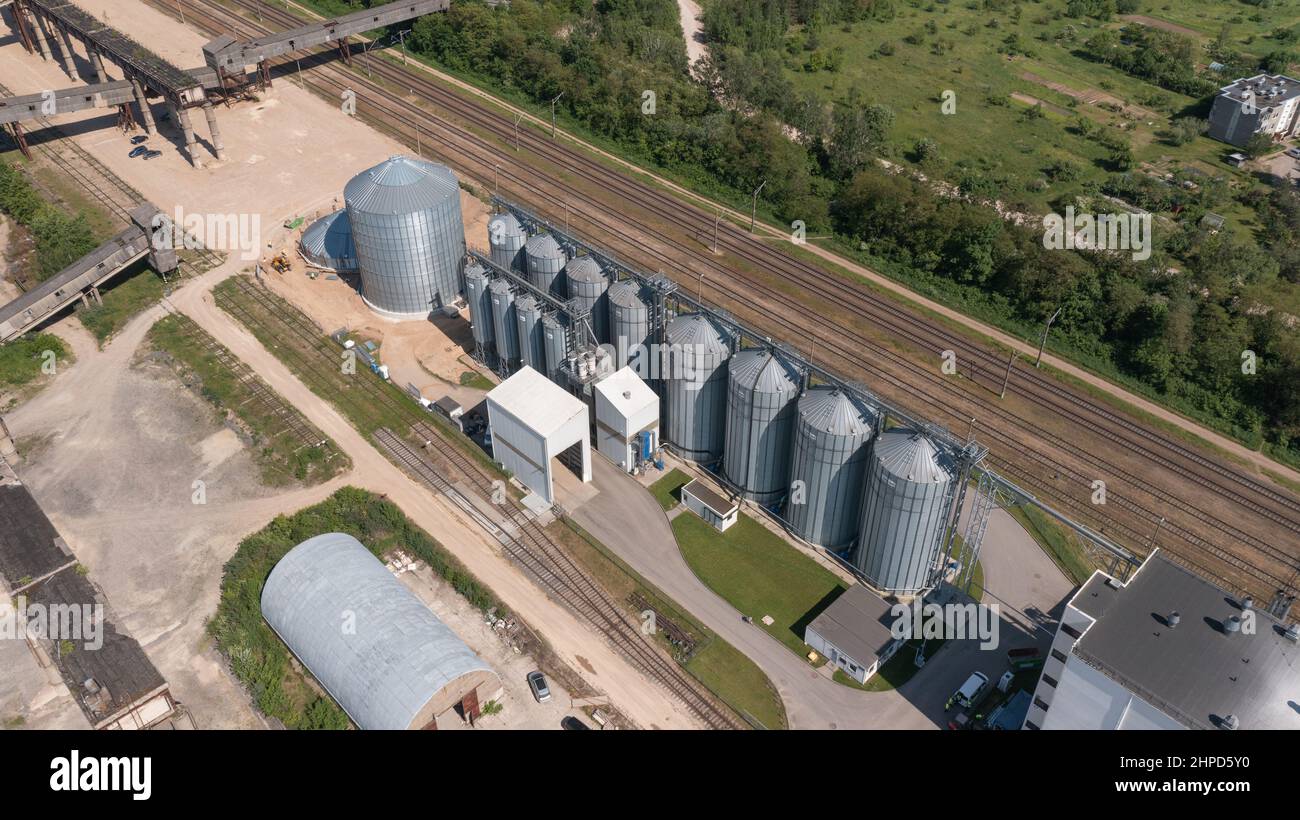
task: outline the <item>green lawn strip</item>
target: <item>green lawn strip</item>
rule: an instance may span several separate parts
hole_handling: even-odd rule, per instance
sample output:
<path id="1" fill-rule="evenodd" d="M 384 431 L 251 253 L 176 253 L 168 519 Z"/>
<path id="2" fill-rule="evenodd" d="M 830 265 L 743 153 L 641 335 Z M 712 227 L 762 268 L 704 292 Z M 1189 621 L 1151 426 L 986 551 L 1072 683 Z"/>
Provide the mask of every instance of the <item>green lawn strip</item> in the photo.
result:
<path id="1" fill-rule="evenodd" d="M 28 384 L 42 377 L 44 364 L 50 360 L 48 354 L 53 352 L 55 368 L 63 367 L 71 363 L 73 355 L 61 338 L 49 333 L 32 333 L 20 337 L 0 346 L 0 388 L 17 388 Z"/>
<path id="2" fill-rule="evenodd" d="M 166 286 L 161 277 L 142 263 L 132 272 L 125 272 L 115 279 L 105 288 L 100 289 L 102 304 L 91 303 L 87 306 L 78 306 L 76 314 L 83 325 L 96 339 L 101 347 L 123 328 L 133 317 L 162 299 Z"/>
<path id="3" fill-rule="evenodd" d="M 700 579 L 715 592 L 802 658 L 810 651 L 803 641 L 804 627 L 848 587 L 838 577 L 745 514 L 739 515 L 737 523 L 722 534 L 694 515 L 683 514 L 674 519 L 672 525 L 684 558 Z M 772 626 L 764 625 L 761 620 L 765 615 L 773 618 Z"/>
<path id="4" fill-rule="evenodd" d="M 680 501 L 680 488 L 691 481 L 692 477 L 678 468 L 674 468 L 664 476 L 653 483 L 649 489 L 665 511 L 673 509 Z"/>
<path id="5" fill-rule="evenodd" d="M 272 568 L 289 550 L 310 537 L 329 532 L 343 532 L 355 537 L 381 559 L 397 548 L 425 562 L 473 605 L 483 611 L 496 607 L 499 616 L 506 611 L 497 598 L 446 549 L 408 519 L 396 505 L 364 490 L 346 486 L 324 501 L 289 516 L 279 516 L 260 531 L 243 539 L 224 568 L 218 608 L 206 627 L 238 679 L 247 687 L 259 711 L 295 729 L 334 729 L 347 727 L 346 714 L 326 695 L 322 695 L 310 684 L 306 673 L 295 668 L 290 652 L 261 617 L 261 592 Z"/>
<path id="6" fill-rule="evenodd" d="M 621 606 L 641 621 L 641 613 L 629 598 L 638 592 L 656 611 L 696 638 L 696 650 L 688 657 L 669 642 L 661 629 L 656 634 L 657 640 L 698 680 L 738 714 L 746 715 L 766 728 L 787 728 L 785 710 L 777 692 L 762 670 L 746 656 L 684 610 L 675 602 L 615 555 L 604 545 L 572 521 L 567 519 L 550 524 L 548 530 L 583 568 L 590 572 Z"/>
<path id="7" fill-rule="evenodd" d="M 1013 505 L 1006 508 L 1073 584 L 1078 585 L 1083 583 L 1093 574 L 1094 568 L 1085 551 L 1074 536 L 1044 514 L 1029 506 Z"/>
<path id="8" fill-rule="evenodd" d="M 217 344 L 187 316 L 171 315 L 160 320 L 150 329 L 147 339 L 154 348 L 169 355 L 183 381 L 196 388 L 217 410 L 223 418 L 228 412 L 236 415 L 253 439 L 253 455 L 262 473 L 263 482 L 272 487 L 296 482 L 309 486 L 327 481 L 350 467 L 350 459 L 330 440 L 323 446 L 305 446 L 282 419 L 258 399 L 252 388 L 232 371 L 204 341 Z M 303 423 L 312 428 L 315 440 L 326 440 L 326 436 L 303 419 Z"/>

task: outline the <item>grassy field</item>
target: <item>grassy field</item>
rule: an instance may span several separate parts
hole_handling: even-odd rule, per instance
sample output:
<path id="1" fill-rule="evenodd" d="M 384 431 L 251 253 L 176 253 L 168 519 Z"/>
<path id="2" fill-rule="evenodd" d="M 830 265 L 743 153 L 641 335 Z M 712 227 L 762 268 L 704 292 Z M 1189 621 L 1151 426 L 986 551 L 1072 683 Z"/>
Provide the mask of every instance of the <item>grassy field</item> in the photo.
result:
<path id="1" fill-rule="evenodd" d="M 683 610 L 674 602 L 609 551 L 595 539 L 570 522 L 560 521 L 552 524 L 547 531 L 619 602 L 635 617 L 640 618 L 640 609 L 630 601 L 634 594 L 640 594 L 659 614 L 690 634 L 696 641 L 695 649 L 687 656 L 669 642 L 661 629 L 655 635 L 689 672 L 736 712 L 748 716 L 766 728 L 786 728 L 784 705 L 768 678 L 749 658 Z"/>
<path id="2" fill-rule="evenodd" d="M 264 384 L 266 400 L 260 399 L 249 381 L 241 378 L 243 374 L 259 382 L 250 372 L 236 373 L 228 363 L 236 361 L 233 355 L 218 355 L 224 349 L 187 317 L 173 314 L 160 320 L 150 329 L 147 339 L 154 350 L 164 353 L 185 383 L 202 394 L 223 418 L 233 414 L 252 441 L 252 452 L 265 484 L 275 486 L 297 483 L 312 485 L 326 481 L 350 468 L 350 458 L 305 419 L 299 421 L 313 431 L 313 440 L 326 442 L 320 446 L 306 446 L 284 421 L 283 413 L 298 413 Z"/>
<path id="3" fill-rule="evenodd" d="M 359 488 L 345 487 L 323 502 L 288 516 L 279 516 L 266 527 L 241 541 L 235 554 L 224 566 L 220 602 L 207 627 L 236 677 L 244 683 L 261 712 L 284 723 L 290 729 L 340 729 L 349 726 L 345 713 L 327 696 L 317 694 L 304 673 L 295 669 L 288 650 L 262 618 L 260 606 L 261 591 L 272 568 L 287 552 L 303 540 L 325 532 L 342 532 L 354 536 L 380 559 L 397 548 L 425 562 L 476 607 L 484 611 L 495 607 L 500 615 L 507 610 L 451 553 L 408 519 L 397 506 Z"/>
<path id="4" fill-rule="evenodd" d="M 673 509 L 680 502 L 679 491 L 682 486 L 691 481 L 692 477 L 679 469 L 675 468 L 663 477 L 654 482 L 649 489 L 665 511 Z"/>
<path id="5" fill-rule="evenodd" d="M 53 353 L 56 368 L 67 364 L 70 353 L 62 339 L 50 333 L 33 333 L 14 340 L 0 347 L 0 390 L 9 390 L 22 387 L 35 381 L 43 375 L 42 368 L 48 359 L 47 352 Z"/>
<path id="6" fill-rule="evenodd" d="M 139 312 L 156 303 L 162 298 L 166 287 L 161 277 L 141 262 L 136 270 L 126 272 L 106 289 L 101 288 L 102 305 L 97 305 L 92 302 L 86 307 L 78 307 L 76 315 L 85 327 L 95 336 L 101 347 Z"/>
<path id="7" fill-rule="evenodd" d="M 804 627 L 848 587 L 839 578 L 746 515 L 741 514 L 736 524 L 721 534 L 694 515 L 684 514 L 673 520 L 673 528 L 684 558 L 704 583 L 801 657 L 809 652 L 803 641 Z M 764 625 L 761 620 L 765 615 L 773 618 L 772 626 Z"/>

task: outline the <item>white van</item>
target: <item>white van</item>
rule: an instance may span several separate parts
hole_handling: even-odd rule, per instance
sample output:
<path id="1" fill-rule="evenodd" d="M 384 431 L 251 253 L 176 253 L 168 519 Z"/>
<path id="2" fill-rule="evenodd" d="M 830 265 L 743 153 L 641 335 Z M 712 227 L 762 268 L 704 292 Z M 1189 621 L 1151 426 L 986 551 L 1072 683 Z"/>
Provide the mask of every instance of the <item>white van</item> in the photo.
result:
<path id="1" fill-rule="evenodd" d="M 970 708 L 984 692 L 990 683 L 987 676 L 977 671 L 972 674 L 952 696 L 945 708 L 950 709 L 955 705 L 965 708 Z"/>

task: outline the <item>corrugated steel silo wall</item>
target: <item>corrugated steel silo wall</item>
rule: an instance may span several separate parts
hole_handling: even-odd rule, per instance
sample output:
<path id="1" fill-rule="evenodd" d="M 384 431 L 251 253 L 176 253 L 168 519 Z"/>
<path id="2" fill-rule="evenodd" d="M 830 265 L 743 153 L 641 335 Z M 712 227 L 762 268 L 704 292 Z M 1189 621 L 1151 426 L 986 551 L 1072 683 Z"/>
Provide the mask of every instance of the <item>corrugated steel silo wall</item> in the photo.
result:
<path id="1" fill-rule="evenodd" d="M 704 463 L 715 462 L 722 456 L 725 438 L 728 379 L 726 354 L 690 354 L 669 348 L 664 371 L 667 376 L 667 417 L 665 422 L 666 438 L 686 460 Z M 677 357 L 685 357 L 690 360 L 683 366 L 677 363 Z M 683 378 L 679 373 L 689 374 L 691 378 Z"/>
<path id="2" fill-rule="evenodd" d="M 461 272 L 466 251 L 459 197 L 450 197 L 438 207 L 402 214 L 368 212 L 362 208 L 347 207 L 362 284 L 362 294 L 370 304 L 384 311 L 399 314 L 426 314 L 437 306 L 451 304 L 460 293 Z"/>
<path id="3" fill-rule="evenodd" d="M 797 536 L 811 543 L 833 549 L 848 546 L 856 538 L 872 433 L 870 428 L 847 434 L 838 434 L 814 427 L 802 412 L 797 411 L 789 486 L 802 481 L 803 503 L 796 503 L 792 495 L 785 506 L 785 518 Z M 817 391 L 830 388 L 815 388 L 808 393 L 815 396 Z"/>
<path id="4" fill-rule="evenodd" d="M 546 372 L 542 318 L 542 311 L 536 299 L 530 295 L 523 295 L 516 300 L 515 309 L 519 338 L 521 366 L 525 365 L 539 372 Z"/>
<path id="5" fill-rule="evenodd" d="M 466 272 L 466 298 L 468 303 L 473 336 L 478 353 L 488 358 L 488 353 L 495 357 L 495 348 L 493 343 L 495 338 L 491 299 L 489 291 L 490 278 L 481 267 L 475 265 L 469 267 Z"/>
<path id="6" fill-rule="evenodd" d="M 727 391 L 726 442 L 723 459 L 724 473 L 730 481 L 739 487 L 745 497 L 762 505 L 768 505 L 780 499 L 787 490 L 798 387 L 775 392 L 756 390 L 736 378 L 733 359 Z"/>
<path id="7" fill-rule="evenodd" d="M 496 349 L 501 362 L 509 370 L 514 370 L 518 365 L 520 350 L 517 322 L 515 314 L 515 296 L 504 280 L 497 279 L 493 282 L 489 289 L 492 311 Z"/>
<path id="8" fill-rule="evenodd" d="M 643 380 L 651 377 L 649 349 L 649 309 L 637 293 L 638 287 L 629 283 L 621 282 L 612 286 L 608 292 L 610 327 L 610 344 L 615 348 L 614 363 L 615 370 L 630 364 Z"/>
<path id="9" fill-rule="evenodd" d="M 566 276 L 567 286 L 570 298 L 590 312 L 590 320 L 593 331 L 596 335 L 598 344 L 608 343 L 610 338 L 609 331 L 609 309 L 606 294 L 609 284 L 609 280 L 602 275 L 598 281 L 590 281 L 580 277 Z"/>
<path id="10" fill-rule="evenodd" d="M 859 540 L 854 563 L 875 587 L 885 590 L 903 593 L 917 592 L 925 587 L 933 563 L 936 559 L 945 530 L 949 504 L 948 498 L 951 481 L 922 483 L 908 481 L 887 471 L 874 456 L 871 460 L 861 516 Z"/>
<path id="11" fill-rule="evenodd" d="M 564 280 L 561 274 L 567 261 L 562 251 L 554 255 L 536 255 L 526 253 L 527 277 L 529 281 L 533 286 L 558 298 L 565 298 Z"/>
<path id="12" fill-rule="evenodd" d="M 552 315 L 547 315 L 542 321 L 546 366 L 545 371 L 550 379 L 558 384 L 564 384 L 560 374 L 560 368 L 567 356 L 567 340 L 566 331 L 562 324 Z"/>

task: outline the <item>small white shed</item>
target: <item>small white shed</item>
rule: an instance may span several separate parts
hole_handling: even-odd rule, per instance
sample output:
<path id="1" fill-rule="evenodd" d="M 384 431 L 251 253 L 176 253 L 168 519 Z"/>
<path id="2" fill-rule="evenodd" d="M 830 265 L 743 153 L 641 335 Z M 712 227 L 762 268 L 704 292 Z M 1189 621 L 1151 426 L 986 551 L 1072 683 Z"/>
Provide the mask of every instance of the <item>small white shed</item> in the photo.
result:
<path id="1" fill-rule="evenodd" d="M 550 505 L 554 503 L 552 463 L 554 458 L 560 458 L 585 482 L 591 482 L 589 419 L 587 405 L 537 371 L 525 366 L 488 393 L 486 399 L 493 458 Z"/>
<path id="2" fill-rule="evenodd" d="M 596 431 L 598 452 L 629 473 L 638 463 L 638 457 L 645 449 L 643 434 L 649 434 L 649 451 L 653 452 L 659 442 L 659 396 L 629 367 L 624 367 L 596 384 L 594 389 L 595 397 Z"/>

